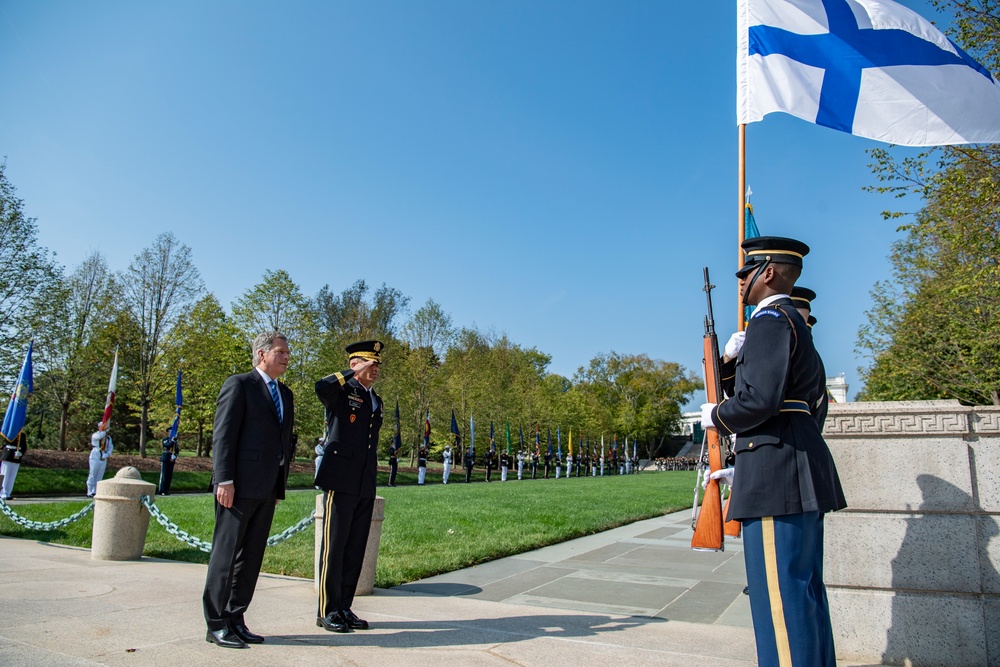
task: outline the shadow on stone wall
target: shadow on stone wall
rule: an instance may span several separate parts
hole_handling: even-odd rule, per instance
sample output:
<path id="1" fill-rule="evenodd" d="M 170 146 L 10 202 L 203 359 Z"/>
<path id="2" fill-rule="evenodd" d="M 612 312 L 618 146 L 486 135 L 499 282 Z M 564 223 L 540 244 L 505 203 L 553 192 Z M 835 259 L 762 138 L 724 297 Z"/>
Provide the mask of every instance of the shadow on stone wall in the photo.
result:
<path id="1" fill-rule="evenodd" d="M 883 664 L 896 665 L 941 664 L 942 654 L 950 654 L 950 664 L 1000 664 L 1000 655 L 990 655 L 990 648 L 983 645 L 983 638 L 990 632 L 983 614 L 983 581 L 996 580 L 998 574 L 984 554 L 989 541 L 1000 533 L 996 521 L 991 517 L 981 517 L 977 524 L 974 500 L 960 488 L 934 475 L 918 475 L 917 480 L 922 496 L 922 502 L 916 514 L 906 520 L 907 527 L 901 547 L 892 562 L 892 586 L 897 592 L 893 599 L 891 624 L 887 632 L 886 649 L 882 656 Z M 942 507 L 967 508 L 968 514 L 918 514 Z M 956 530 L 955 525 L 966 517 L 968 522 Z M 966 659 L 958 655 L 963 649 L 969 652 Z"/>

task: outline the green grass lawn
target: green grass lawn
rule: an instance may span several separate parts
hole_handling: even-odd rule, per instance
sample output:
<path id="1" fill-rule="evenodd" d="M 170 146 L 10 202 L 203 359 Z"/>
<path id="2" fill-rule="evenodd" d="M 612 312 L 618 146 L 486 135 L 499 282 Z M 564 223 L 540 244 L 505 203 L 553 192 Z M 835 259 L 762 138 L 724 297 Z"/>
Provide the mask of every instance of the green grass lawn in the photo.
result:
<path id="1" fill-rule="evenodd" d="M 31 468 L 22 466 L 18 472 L 13 495 L 17 497 L 41 495 L 85 494 L 88 471 L 83 469 L 76 470 Z M 190 472 L 184 471 L 175 471 L 172 478 L 171 492 L 204 492 L 208 490 L 212 473 L 205 471 Z M 294 473 L 289 475 L 288 488 L 295 489 L 307 489 L 313 487 L 313 475 L 309 473 Z M 416 484 L 416 474 L 400 471 L 397 477 L 397 485 Z M 159 471 L 140 473 L 145 481 L 159 485 Z M 112 479 L 119 468 L 108 467 L 104 479 Z M 387 473 L 379 473 L 378 484 L 387 484 Z"/>
<path id="2" fill-rule="evenodd" d="M 377 587 L 389 587 L 571 539 L 689 507 L 696 473 L 679 471 L 616 477 L 545 480 L 417 486 L 380 487 L 378 493 L 387 499 L 376 579 Z M 214 519 L 211 495 L 158 497 L 155 504 L 175 523 L 194 536 L 210 542 Z M 263 571 L 309 578 L 313 576 L 314 532 L 312 527 L 266 552 Z M 0 535 L 90 547 L 92 514 L 60 531 L 29 531 L 0 514 Z M 144 555 L 206 564 L 209 555 L 182 543 L 151 519 Z M 298 522 L 315 508 L 316 490 L 293 491 L 278 505 L 271 533 L 275 534 Z M 16 506 L 17 513 L 39 522 L 61 519 L 84 507 L 83 501 Z"/>

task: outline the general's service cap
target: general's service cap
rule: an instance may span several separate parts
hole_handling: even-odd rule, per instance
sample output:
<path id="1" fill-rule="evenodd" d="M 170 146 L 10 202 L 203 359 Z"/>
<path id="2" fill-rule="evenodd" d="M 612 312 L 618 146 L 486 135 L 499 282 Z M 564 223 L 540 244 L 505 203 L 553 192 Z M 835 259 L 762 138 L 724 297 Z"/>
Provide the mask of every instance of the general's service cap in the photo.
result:
<path id="1" fill-rule="evenodd" d="M 382 342 L 375 340 L 367 340 L 353 343 L 345 347 L 345 351 L 348 355 L 350 359 L 355 357 L 376 362 L 381 363 L 381 352 L 384 346 Z"/>

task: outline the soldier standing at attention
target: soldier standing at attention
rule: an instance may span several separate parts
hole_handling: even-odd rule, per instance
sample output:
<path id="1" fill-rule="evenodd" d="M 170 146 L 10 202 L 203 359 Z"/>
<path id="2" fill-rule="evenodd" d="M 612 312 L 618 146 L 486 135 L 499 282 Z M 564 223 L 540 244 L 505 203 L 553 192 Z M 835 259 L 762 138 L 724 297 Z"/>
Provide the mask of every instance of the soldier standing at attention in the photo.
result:
<path id="1" fill-rule="evenodd" d="M 93 498 L 96 494 L 97 482 L 102 480 L 106 470 L 107 462 L 113 451 L 113 444 L 108 427 L 103 430 L 99 430 L 92 434 L 91 442 L 92 448 L 89 459 L 89 473 L 87 483 L 87 497 Z M 102 428 L 103 422 L 98 422 L 98 428 Z"/>
<path id="2" fill-rule="evenodd" d="M 171 429 L 167 428 L 166 435 L 161 442 L 162 447 L 161 460 L 161 470 L 158 495 L 170 495 L 170 489 L 172 481 L 172 475 L 175 462 L 179 453 L 179 448 L 176 438 L 171 437 Z"/>
<path id="3" fill-rule="evenodd" d="M 388 485 L 390 487 L 395 487 L 395 482 L 398 470 L 398 461 L 397 448 L 394 446 L 389 449 L 389 465 L 390 469 Z"/>
<path id="4" fill-rule="evenodd" d="M 496 455 L 495 450 L 491 448 L 487 450 L 485 457 L 486 473 L 486 481 L 489 482 L 491 481 L 491 473 L 493 468 Z"/>
<path id="5" fill-rule="evenodd" d="M 522 449 L 518 451 L 517 458 L 517 479 L 522 481 L 523 475 L 523 469 L 525 456 L 526 452 Z"/>
<path id="6" fill-rule="evenodd" d="M 507 476 L 511 461 L 511 457 L 508 451 L 503 451 L 500 456 L 501 476 L 501 481 L 507 481 Z"/>
<path id="7" fill-rule="evenodd" d="M 357 617 L 351 609 L 360 575 L 374 507 L 376 492 L 378 438 L 383 419 L 383 401 L 372 388 L 380 373 L 382 342 L 370 340 L 346 346 L 350 368 L 323 378 L 316 383 L 316 393 L 325 408 L 329 427 L 325 454 L 315 482 L 323 489 L 324 512 L 319 567 L 317 626 L 334 633 L 368 629 L 368 622 Z"/>
<path id="8" fill-rule="evenodd" d="M 12 499 L 12 491 L 22 458 L 27 449 L 26 438 L 23 428 L 13 440 L 5 443 L 0 458 L 0 474 L 4 477 L 0 489 L 0 499 L 7 500 Z"/>
<path id="9" fill-rule="evenodd" d="M 532 454 L 531 465 L 531 479 L 536 479 L 539 462 L 539 453 L 537 448 Z"/>
<path id="10" fill-rule="evenodd" d="M 547 450 L 544 456 L 544 478 L 548 480 L 553 460 L 553 453 Z"/>
<path id="11" fill-rule="evenodd" d="M 825 373 L 808 328 L 789 296 L 810 248 L 797 240 L 778 237 L 756 237 L 741 244 L 747 255 L 745 266 L 737 272 L 743 304 L 756 306 L 735 362 L 734 393 L 721 403 L 702 405 L 702 427 L 717 428 L 722 435 L 736 434 L 735 466 L 712 473 L 714 479 L 728 478 L 732 491 L 727 518 L 743 522 L 743 545 L 758 660 L 761 665 L 812 665 L 833 667 L 836 663 L 834 641 L 823 575 L 824 513 L 847 507 L 834 462 L 821 433 L 820 407 L 825 403 Z"/>
<path id="12" fill-rule="evenodd" d="M 426 474 L 427 458 L 428 454 L 426 445 L 421 445 L 418 451 L 417 466 L 418 464 L 418 485 L 424 485 Z"/>
<path id="13" fill-rule="evenodd" d="M 453 454 L 450 445 L 446 445 L 442 455 L 443 457 L 443 467 L 442 480 L 443 484 L 447 484 L 449 480 L 452 463 Z"/>
<path id="14" fill-rule="evenodd" d="M 464 458 L 464 464 L 466 472 L 465 479 L 466 483 L 470 483 L 473 469 L 475 456 L 474 451 L 471 446 L 466 451 Z"/>

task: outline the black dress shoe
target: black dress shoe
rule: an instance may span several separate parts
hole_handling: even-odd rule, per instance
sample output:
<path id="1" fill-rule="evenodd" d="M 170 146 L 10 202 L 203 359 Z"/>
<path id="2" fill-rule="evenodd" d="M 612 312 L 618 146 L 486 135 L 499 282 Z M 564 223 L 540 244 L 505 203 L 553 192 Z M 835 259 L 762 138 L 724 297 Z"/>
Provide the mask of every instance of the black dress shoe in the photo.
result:
<path id="1" fill-rule="evenodd" d="M 218 630 L 208 630 L 205 641 L 213 643 L 221 647 L 228 648 L 233 648 L 244 649 L 249 647 L 235 632 L 228 628 Z"/>
<path id="2" fill-rule="evenodd" d="M 317 617 L 316 623 L 318 627 L 321 627 L 328 631 L 342 633 L 347 633 L 352 631 L 349 625 L 338 612 L 332 612 L 324 617 Z"/>
<path id="3" fill-rule="evenodd" d="M 265 638 L 263 636 L 256 634 L 249 630 L 245 624 L 240 623 L 231 625 L 232 632 L 243 641 L 248 644 L 260 644 L 265 642 Z"/>
<path id="4" fill-rule="evenodd" d="M 352 629 L 366 630 L 369 629 L 369 625 L 367 621 L 359 618 L 349 609 L 340 611 L 340 615 L 348 625 Z"/>

